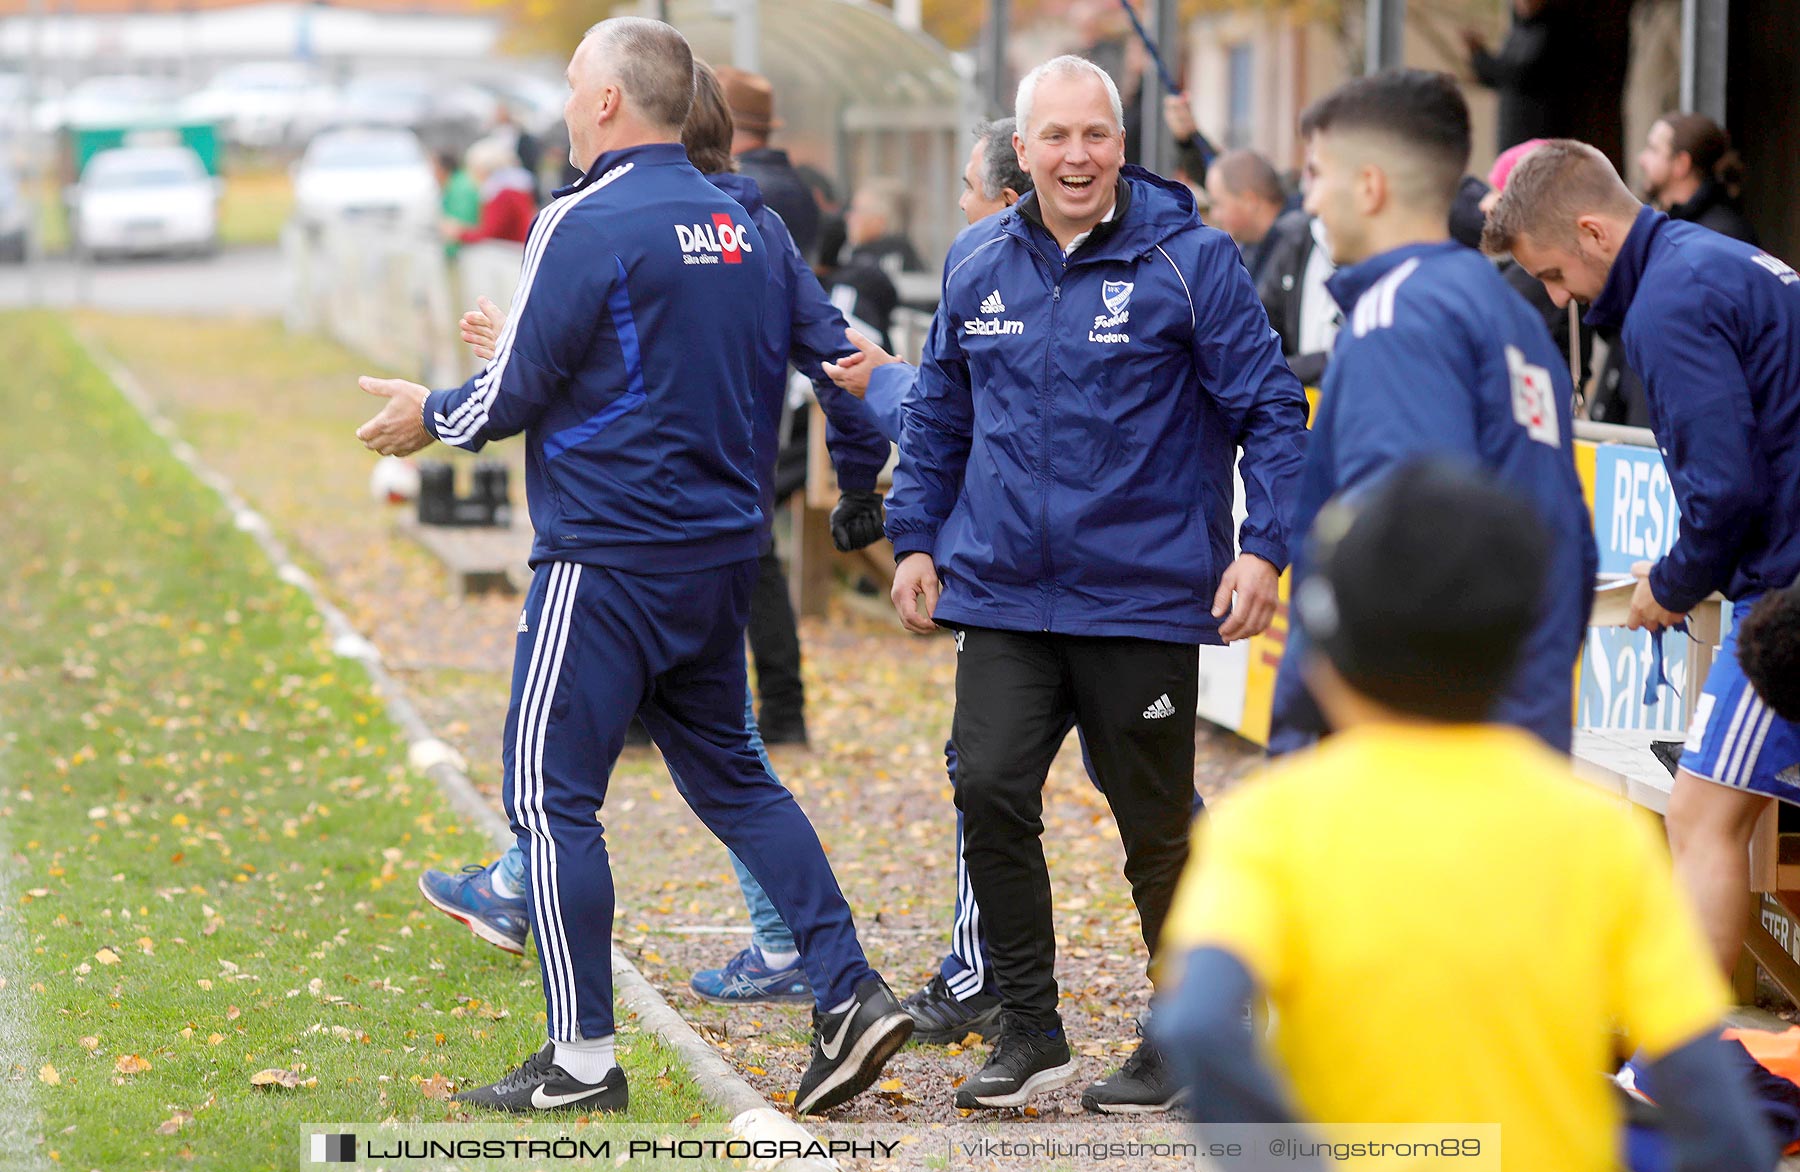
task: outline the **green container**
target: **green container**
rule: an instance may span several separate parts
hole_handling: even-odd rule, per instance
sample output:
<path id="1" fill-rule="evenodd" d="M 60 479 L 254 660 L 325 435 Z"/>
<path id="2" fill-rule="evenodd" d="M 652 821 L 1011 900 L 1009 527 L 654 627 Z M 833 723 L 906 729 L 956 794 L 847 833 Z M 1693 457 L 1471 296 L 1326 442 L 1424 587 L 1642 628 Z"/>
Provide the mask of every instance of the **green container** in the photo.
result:
<path id="1" fill-rule="evenodd" d="M 89 160 L 98 152 L 123 146 L 187 146 L 197 154 L 209 175 L 219 176 L 221 159 L 217 126 L 211 122 L 147 119 L 130 123 L 90 124 L 70 127 L 67 132 L 70 157 L 73 167 L 73 178 L 78 178 Z"/>

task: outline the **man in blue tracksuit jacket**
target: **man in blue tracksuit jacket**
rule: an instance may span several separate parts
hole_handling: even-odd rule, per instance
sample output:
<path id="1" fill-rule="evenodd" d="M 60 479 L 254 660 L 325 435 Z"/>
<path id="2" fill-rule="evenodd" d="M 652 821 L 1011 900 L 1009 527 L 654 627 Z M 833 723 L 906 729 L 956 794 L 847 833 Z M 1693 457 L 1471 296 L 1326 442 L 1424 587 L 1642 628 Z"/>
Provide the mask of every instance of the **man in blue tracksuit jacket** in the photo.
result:
<path id="1" fill-rule="evenodd" d="M 1523 728 L 1564 753 L 1572 745 L 1572 671 L 1584 639 L 1598 555 L 1573 458 L 1571 387 L 1567 369 L 1542 322 L 1482 255 L 1449 239 L 1444 224 L 1469 154 L 1469 112 L 1456 86 L 1440 73 L 1401 71 L 1352 81 L 1313 105 L 1304 121 L 1311 175 L 1306 206 L 1324 225 L 1338 270 L 1327 285 L 1345 315 L 1323 386 L 1294 519 L 1296 532 L 1306 532 L 1329 498 L 1356 489 L 1417 456 L 1455 457 L 1481 469 L 1536 510 L 1553 538 L 1553 555 L 1537 623 L 1493 718 Z M 1304 623 L 1295 618 L 1278 672 L 1269 747 L 1278 753 L 1305 746 L 1326 730 L 1301 674 L 1308 646 Z M 1382 175 L 1382 197 L 1375 201 L 1362 186 L 1369 168 Z"/>
<path id="2" fill-rule="evenodd" d="M 764 201 L 755 180 L 731 172 L 732 117 L 710 67 L 697 63 L 695 100 L 681 137 L 690 162 L 745 209 L 766 245 L 770 269 L 756 379 L 754 429 L 763 522 L 758 584 L 751 605 L 751 652 L 758 655 L 754 630 L 759 610 L 774 605 L 785 611 L 788 636 L 793 639 L 793 617 L 782 572 L 773 555 L 774 471 L 778 428 L 787 395 L 789 362 L 813 379 L 827 420 L 827 444 L 843 495 L 832 519 L 834 539 L 841 549 L 859 548 L 881 537 L 880 499 L 873 486 L 890 453 L 890 444 L 861 403 L 827 379 L 822 368 L 847 331 L 845 320 L 828 300 L 780 218 Z M 754 1001 L 808 1002 L 814 998 L 793 937 L 766 893 L 737 856 L 729 855 L 750 915 L 753 942 L 720 968 L 697 971 L 690 982 L 696 993 L 709 1000 L 731 1003 Z M 530 925 L 524 852 L 516 846 L 491 865 L 453 873 L 426 871 L 419 886 L 431 904 L 469 926 L 477 936 L 514 953 L 522 953 Z M 488 302 L 463 320 L 480 356 L 490 358 L 502 323 Z M 744 715 L 759 759 L 774 777 L 752 709 Z M 772 600 L 764 594 L 772 563 L 776 581 Z"/>
<path id="3" fill-rule="evenodd" d="M 509 1111 L 624 1109 L 626 1079 L 614 1060 L 610 941 L 614 899 L 600 810 L 630 715 L 640 714 L 693 810 L 755 874 L 794 933 L 817 998 L 813 1059 L 795 1095 L 797 1112 L 823 1111 L 863 1091 L 911 1032 L 911 1022 L 863 956 L 849 911 L 806 815 L 755 756 L 745 722 L 744 626 L 762 538 L 752 421 L 763 303 L 768 283 L 767 247 L 744 210 L 692 168 L 677 138 L 694 96 L 693 56 L 682 36 L 663 23 L 626 17 L 599 23 L 583 40 L 568 68 L 571 160 L 586 171 L 533 222 L 515 303 L 490 365 L 462 387 L 436 392 L 395 380 L 363 382 L 390 402 L 358 435 L 383 454 L 408 454 L 435 439 L 475 451 L 490 440 L 525 431 L 535 574 L 521 618 L 504 750 L 505 803 L 526 857 L 551 1040 L 516 1071 L 458 1100 Z"/>
<path id="4" fill-rule="evenodd" d="M 1659 632 L 1717 590 L 1741 618 L 1764 593 L 1783 589 L 1800 574 L 1800 279 L 1789 265 L 1749 245 L 1640 206 L 1602 154 L 1583 144 L 1557 139 L 1533 152 L 1511 176 L 1483 242 L 1493 252 L 1507 252 L 1541 280 L 1559 307 L 1574 299 L 1590 303 L 1589 324 L 1620 328 L 1628 364 L 1642 376 L 1654 431 L 1680 511 L 1680 532 L 1666 556 L 1639 566 L 1629 625 Z M 1744 676 L 1734 631 L 1727 634 L 1699 696 L 1666 814 L 1676 868 L 1694 896 L 1723 969 L 1734 968 L 1753 903 L 1748 890 L 1748 847 L 1754 826 L 1774 798 L 1800 803 L 1800 728 L 1769 708 Z"/>
<path id="5" fill-rule="evenodd" d="M 888 501 L 888 532 L 899 560 L 892 597 L 908 629 L 924 632 L 941 623 L 957 628 L 956 801 L 965 823 L 964 862 L 985 922 L 1005 1023 L 991 1060 L 957 1092 L 961 1108 L 1017 1107 L 1076 1076 L 1057 1010 L 1053 910 L 1041 843 L 1042 782 L 1073 717 L 1085 731 L 1094 769 L 1118 821 L 1147 949 L 1154 948 L 1186 851 L 1193 787 L 1199 644 L 1254 635 L 1273 615 L 1275 579 L 1287 559 L 1289 491 L 1304 441 L 1305 403 L 1230 238 L 1201 224 L 1187 189 L 1123 164 L 1122 107 L 1110 77 L 1083 59 L 1063 56 L 1033 70 L 1019 86 L 1014 144 L 1034 182 L 1030 197 L 962 233 L 948 258 L 941 301 L 913 393 L 905 402 L 900 462 Z M 1145 1043 L 1120 1070 L 1082 1095 L 1088 1109 L 1138 1112 L 1169 1107 L 1175 1090 L 1160 1053 Z M 1239 450 L 1249 516 L 1232 543 L 1232 460 Z"/>

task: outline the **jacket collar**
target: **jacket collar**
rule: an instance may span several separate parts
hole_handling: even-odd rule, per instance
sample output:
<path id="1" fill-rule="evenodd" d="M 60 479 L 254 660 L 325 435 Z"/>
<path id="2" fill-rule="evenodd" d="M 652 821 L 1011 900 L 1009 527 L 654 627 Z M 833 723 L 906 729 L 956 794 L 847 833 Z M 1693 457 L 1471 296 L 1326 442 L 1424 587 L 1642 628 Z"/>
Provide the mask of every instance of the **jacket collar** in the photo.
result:
<path id="1" fill-rule="evenodd" d="M 1338 269 L 1326 282 L 1326 287 L 1342 311 L 1348 314 L 1367 290 L 1384 276 L 1409 259 L 1448 254 L 1461 250 L 1465 247 L 1453 239 L 1433 242 L 1404 245 L 1376 255 L 1356 264 Z"/>
<path id="2" fill-rule="evenodd" d="M 611 170 L 624 165 L 645 166 L 688 164 L 685 148 L 679 143 L 650 143 L 602 153 L 584 174 L 572 184 L 556 190 L 553 194 L 557 198 L 587 188 Z"/>
<path id="3" fill-rule="evenodd" d="M 1097 226 L 1064 263 L 1075 263 L 1097 258 L 1120 259 L 1140 255 L 1180 229 L 1201 226 L 1193 198 L 1186 187 L 1134 165 L 1122 167 L 1112 219 Z M 1047 240 L 1052 251 L 1061 252 L 1043 224 L 1035 190 L 1002 215 L 1001 230 L 1029 244 L 1040 244 Z"/>
<path id="4" fill-rule="evenodd" d="M 1600 328 L 1612 328 L 1622 325 L 1642 279 L 1655 238 L 1668 220 L 1668 216 L 1645 205 L 1641 210 L 1613 262 L 1605 285 L 1586 313 L 1584 320 L 1587 324 Z"/>
<path id="5" fill-rule="evenodd" d="M 1697 222 L 1716 204 L 1730 204 L 1728 193 L 1711 179 L 1702 180 L 1694 195 L 1687 200 L 1668 209 L 1669 218 L 1682 221 Z"/>
<path id="6" fill-rule="evenodd" d="M 754 215 L 764 206 L 766 202 L 756 181 L 749 176 L 733 172 L 722 172 L 704 176 L 710 182 Z"/>

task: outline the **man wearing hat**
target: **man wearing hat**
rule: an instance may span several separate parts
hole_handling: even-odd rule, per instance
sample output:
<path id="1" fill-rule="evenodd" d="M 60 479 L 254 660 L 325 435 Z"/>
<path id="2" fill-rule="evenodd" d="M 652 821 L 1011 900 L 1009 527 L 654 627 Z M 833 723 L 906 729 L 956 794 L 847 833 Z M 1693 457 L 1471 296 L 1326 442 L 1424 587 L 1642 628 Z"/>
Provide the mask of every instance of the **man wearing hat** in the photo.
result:
<path id="1" fill-rule="evenodd" d="M 732 149 L 740 173 L 756 181 L 767 204 L 779 214 L 805 257 L 814 261 L 820 226 L 820 212 L 811 192 L 785 151 L 769 146 L 769 135 L 783 124 L 774 114 L 774 98 L 771 84 L 765 76 L 728 66 L 715 69 L 731 113 L 735 130 Z"/>

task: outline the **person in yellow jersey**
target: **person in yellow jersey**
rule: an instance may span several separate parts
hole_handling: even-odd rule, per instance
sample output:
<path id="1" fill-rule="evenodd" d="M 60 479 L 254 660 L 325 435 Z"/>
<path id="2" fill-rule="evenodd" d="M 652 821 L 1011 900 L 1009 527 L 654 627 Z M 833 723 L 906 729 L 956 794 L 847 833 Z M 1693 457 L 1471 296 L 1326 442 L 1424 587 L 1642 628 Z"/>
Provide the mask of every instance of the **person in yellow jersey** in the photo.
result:
<path id="1" fill-rule="evenodd" d="M 1575 778 L 1568 763 L 1522 732 L 1482 721 L 1527 637 L 1548 564 L 1550 540 L 1534 513 L 1473 470 L 1432 461 L 1407 465 L 1320 513 L 1294 604 L 1315 639 L 1306 676 L 1336 735 L 1231 792 L 1195 830 L 1195 842 L 1161 941 L 1167 993 L 1150 1028 L 1189 1086 L 1189 1109 L 1198 1123 L 1499 1124 L 1502 1167 L 1521 1172 L 1601 1172 L 1620 1166 L 1620 1117 L 1604 1073 L 1635 1048 L 1656 1085 L 1675 1168 L 1767 1172 L 1777 1153 L 1717 1032 L 1727 995 L 1692 910 L 1674 883 L 1666 850 L 1650 818 Z M 1266 1044 L 1246 1026 L 1245 1005 L 1261 997 L 1269 1008 Z M 1456 1159 L 1412 1167 L 1473 1167 Z M 1284 1157 L 1267 1166 L 1305 1167 Z"/>

